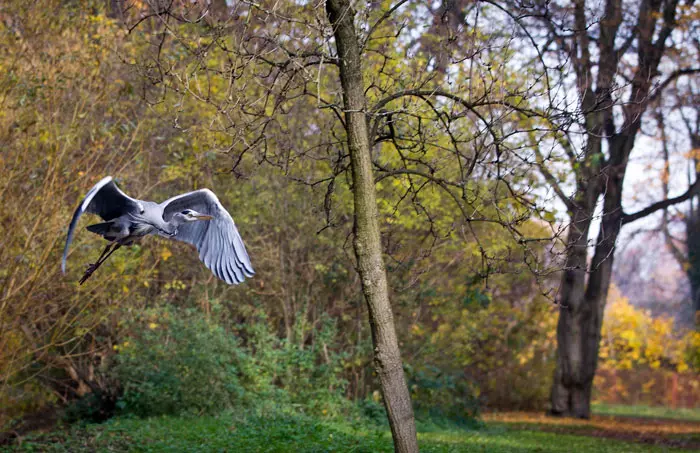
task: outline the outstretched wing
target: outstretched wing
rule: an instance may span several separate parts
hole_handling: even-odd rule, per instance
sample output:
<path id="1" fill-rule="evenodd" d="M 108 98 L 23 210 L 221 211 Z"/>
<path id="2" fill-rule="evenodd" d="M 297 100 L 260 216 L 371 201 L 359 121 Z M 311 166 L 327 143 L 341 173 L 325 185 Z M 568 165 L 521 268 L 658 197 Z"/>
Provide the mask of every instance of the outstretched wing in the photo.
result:
<path id="1" fill-rule="evenodd" d="M 212 216 L 212 220 L 189 222 L 180 225 L 174 238 L 194 245 L 198 250 L 200 260 L 219 278 L 230 284 L 237 284 L 254 275 L 254 271 L 244 244 L 232 218 L 213 192 L 207 189 L 203 189 L 173 197 L 160 204 L 163 209 L 163 217 L 166 222 L 171 220 L 173 215 L 186 209 L 191 209 L 199 213 Z"/>
<path id="2" fill-rule="evenodd" d="M 82 214 L 86 212 L 96 214 L 106 221 L 112 220 L 125 214 L 130 213 L 135 213 L 139 214 L 143 212 L 143 206 L 139 201 L 128 196 L 121 191 L 116 185 L 111 176 L 107 176 L 101 180 L 94 186 L 90 190 L 77 208 L 70 224 L 63 255 L 62 264 L 62 270 L 65 274 L 67 255 L 78 221 Z"/>

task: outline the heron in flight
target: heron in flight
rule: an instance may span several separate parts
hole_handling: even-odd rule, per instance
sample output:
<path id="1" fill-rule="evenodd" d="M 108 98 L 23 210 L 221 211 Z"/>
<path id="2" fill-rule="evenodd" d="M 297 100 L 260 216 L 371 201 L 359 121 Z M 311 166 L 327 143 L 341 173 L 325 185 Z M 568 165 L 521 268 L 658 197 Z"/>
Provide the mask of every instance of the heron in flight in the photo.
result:
<path id="1" fill-rule="evenodd" d="M 128 196 L 118 188 L 112 177 L 108 176 L 99 181 L 87 194 L 75 211 L 69 229 L 63 253 L 62 270 L 65 274 L 68 251 L 79 219 L 86 212 L 99 215 L 105 222 L 88 226 L 87 230 L 101 236 L 109 242 L 97 261 L 89 265 L 79 284 L 83 284 L 110 255 L 122 246 L 132 244 L 147 235 L 153 234 L 182 241 L 194 245 L 198 250 L 200 260 L 220 279 L 229 284 L 237 284 L 255 275 L 246 249 L 232 218 L 212 191 L 203 189 L 175 196 L 161 203 L 138 200 Z"/>

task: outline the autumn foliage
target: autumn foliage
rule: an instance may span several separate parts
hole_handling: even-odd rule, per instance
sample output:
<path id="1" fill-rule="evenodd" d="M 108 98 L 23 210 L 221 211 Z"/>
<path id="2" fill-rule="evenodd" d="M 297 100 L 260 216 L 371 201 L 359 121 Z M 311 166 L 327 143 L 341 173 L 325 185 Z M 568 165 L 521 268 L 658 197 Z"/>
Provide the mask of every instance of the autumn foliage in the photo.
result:
<path id="1" fill-rule="evenodd" d="M 226 99 L 227 87 L 192 77 L 170 85 L 198 96 L 163 89 L 151 57 L 161 34 L 147 25 L 129 32 L 107 12 L 104 0 L 78 8 L 71 2 L 53 0 L 41 2 L 8 1 L 0 6 L 0 410 L 0 426 L 50 406 L 69 407 L 94 395 L 105 395 L 115 411 L 130 403 L 137 414 L 180 412 L 180 404 L 208 411 L 219 398 L 230 398 L 232 405 L 282 401 L 319 416 L 341 415 L 351 400 L 371 413 L 381 412 L 372 362 L 371 334 L 351 246 L 352 226 L 351 181 L 334 164 L 338 130 L 323 121 L 313 97 L 307 105 L 251 104 L 258 116 L 275 109 L 276 120 L 268 122 L 271 152 L 240 161 L 226 149 L 232 136 L 245 143 L 248 131 L 225 129 L 216 108 L 196 98 L 210 89 L 211 99 Z M 475 196 L 460 207 L 510 219 L 523 237 L 551 238 L 555 213 L 543 210 L 539 219 L 530 218 L 504 186 L 488 181 L 489 171 L 478 168 L 468 187 L 425 187 L 403 173 L 377 179 L 378 207 L 393 310 L 411 396 L 418 412 L 467 419 L 486 409 L 545 410 L 554 368 L 558 308 L 552 295 L 559 274 L 551 270 L 562 245 L 536 241 L 524 248 L 502 224 L 456 219 L 453 197 L 462 189 Z M 83 194 L 104 175 L 114 175 L 129 195 L 161 201 L 178 192 L 210 187 L 234 215 L 258 275 L 248 283 L 233 288 L 216 280 L 187 245 L 154 238 L 115 254 L 84 287 L 76 284 L 85 266 L 99 254 L 100 240 L 81 230 L 70 255 L 68 275 L 60 274 L 60 257 L 70 215 Z M 617 294 L 610 298 L 603 329 L 595 397 L 601 401 L 693 406 L 698 403 L 699 332 L 680 333 L 670 318 L 654 318 Z M 434 125 L 420 130 L 433 144 L 417 152 L 406 137 L 406 157 L 386 157 L 387 169 L 406 160 L 412 169 L 423 168 L 411 152 L 432 164 L 443 162 L 447 140 L 438 138 Z M 385 66 L 376 69 L 376 86 L 394 87 L 408 69 L 389 57 Z M 197 400 L 197 367 L 211 370 L 210 402 Z M 258 96 L 260 73 L 240 73 L 240 90 L 248 97 Z M 537 187 L 538 181 L 516 165 L 515 185 Z M 477 134 L 468 125 L 458 128 L 463 147 Z M 183 54 L 167 53 L 173 67 L 193 63 Z M 449 181 L 458 171 L 448 164 L 435 174 Z M 425 126 L 422 118 L 411 118 L 390 127 Z M 151 406 L 165 388 L 172 394 L 156 411 Z M 214 69 L 227 63 L 220 54 L 209 61 Z M 330 172 L 334 182 L 314 183 Z M 415 99 L 402 106 L 416 113 Z M 490 81 L 483 80 L 473 88 L 483 91 Z M 518 122 L 509 115 L 506 130 Z M 533 263 L 546 263 L 536 275 Z M 499 83 L 517 79 L 510 72 Z M 208 342 L 217 346 L 206 358 Z M 249 110 L 232 120 L 243 122 Z M 494 118 L 502 114 L 489 105 Z"/>
<path id="2" fill-rule="evenodd" d="M 616 290 L 611 293 L 603 326 L 599 366 L 596 378 L 596 399 L 600 402 L 657 405 L 664 405 L 674 407 L 696 407 L 700 399 L 700 383 L 697 378 L 698 367 L 697 354 L 700 333 L 694 330 L 679 330 L 671 317 L 652 317 L 648 311 L 635 307 Z"/>

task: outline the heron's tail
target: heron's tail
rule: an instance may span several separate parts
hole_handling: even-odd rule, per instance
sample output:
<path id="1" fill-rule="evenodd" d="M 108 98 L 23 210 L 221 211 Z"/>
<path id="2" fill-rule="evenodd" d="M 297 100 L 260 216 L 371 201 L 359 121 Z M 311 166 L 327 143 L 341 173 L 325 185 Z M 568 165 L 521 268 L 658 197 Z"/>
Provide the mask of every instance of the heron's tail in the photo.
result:
<path id="1" fill-rule="evenodd" d="M 86 229 L 91 232 L 103 236 L 107 236 L 111 232 L 112 228 L 112 222 L 104 222 L 96 224 L 87 226 Z"/>

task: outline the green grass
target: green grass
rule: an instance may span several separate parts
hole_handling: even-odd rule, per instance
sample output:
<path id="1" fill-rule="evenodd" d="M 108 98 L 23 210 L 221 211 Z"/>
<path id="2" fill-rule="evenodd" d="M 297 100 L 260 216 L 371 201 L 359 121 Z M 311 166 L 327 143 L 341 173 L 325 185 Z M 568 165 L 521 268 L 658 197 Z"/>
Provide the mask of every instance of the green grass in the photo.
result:
<path id="1" fill-rule="evenodd" d="M 164 417 L 145 419 L 117 418 L 100 425 L 91 425 L 25 438 L 21 447 L 12 451 L 81 452 L 103 451 L 108 452 L 215 452 L 219 451 L 252 452 L 393 452 L 389 431 L 383 426 L 374 427 L 364 422 L 353 423 L 342 421 L 324 420 L 307 416 L 284 414 L 256 415 L 225 414 L 220 416 L 186 417 Z M 577 451 L 582 453 L 595 452 L 649 452 L 670 450 L 652 446 L 591 437 L 524 430 L 514 430 L 502 425 L 487 426 L 477 430 L 455 427 L 439 427 L 430 424 L 430 430 L 418 434 L 422 452 L 543 452 Z"/>
<path id="2" fill-rule="evenodd" d="M 685 408 L 679 408 L 675 409 L 667 407 L 656 407 L 640 405 L 626 405 L 604 404 L 592 404 L 592 412 L 597 415 L 605 415 L 635 417 L 662 418 L 689 421 L 700 421 L 700 408 L 689 409 Z"/>

